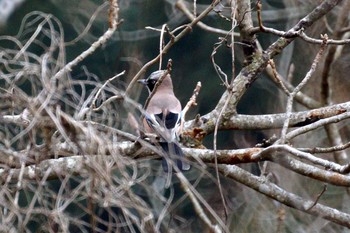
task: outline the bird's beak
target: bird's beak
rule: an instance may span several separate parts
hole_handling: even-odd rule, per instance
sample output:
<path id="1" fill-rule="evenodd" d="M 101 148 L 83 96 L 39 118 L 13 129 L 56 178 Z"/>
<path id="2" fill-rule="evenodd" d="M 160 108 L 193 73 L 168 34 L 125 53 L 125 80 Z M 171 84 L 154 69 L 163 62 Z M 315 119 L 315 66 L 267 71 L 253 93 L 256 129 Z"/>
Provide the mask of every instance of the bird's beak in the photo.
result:
<path id="1" fill-rule="evenodd" d="M 141 80 L 137 80 L 137 82 L 143 84 L 143 85 L 147 85 L 147 83 L 146 79 L 139 79 Z"/>

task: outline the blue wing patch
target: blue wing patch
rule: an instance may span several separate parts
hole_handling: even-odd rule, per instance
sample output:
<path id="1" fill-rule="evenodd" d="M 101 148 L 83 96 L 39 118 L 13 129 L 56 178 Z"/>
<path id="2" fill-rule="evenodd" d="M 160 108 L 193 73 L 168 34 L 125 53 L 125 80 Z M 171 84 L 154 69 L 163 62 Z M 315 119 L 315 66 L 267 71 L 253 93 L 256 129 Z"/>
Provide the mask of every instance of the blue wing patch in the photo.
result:
<path id="1" fill-rule="evenodd" d="M 163 114 L 164 113 L 156 114 L 155 113 L 156 118 L 159 123 L 162 122 L 165 126 L 167 129 L 171 129 L 175 128 L 176 124 L 179 122 L 180 114 L 170 112 L 165 116 L 165 120 Z"/>

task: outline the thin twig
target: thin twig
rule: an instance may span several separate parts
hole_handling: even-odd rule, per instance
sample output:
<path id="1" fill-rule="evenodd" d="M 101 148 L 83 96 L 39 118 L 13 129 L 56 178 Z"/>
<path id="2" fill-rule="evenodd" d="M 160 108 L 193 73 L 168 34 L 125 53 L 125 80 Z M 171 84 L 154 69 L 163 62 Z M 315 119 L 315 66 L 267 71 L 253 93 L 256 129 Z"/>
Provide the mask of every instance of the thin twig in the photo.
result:
<path id="1" fill-rule="evenodd" d="M 290 95 L 290 93 L 286 86 L 284 84 L 277 71 L 274 61 L 271 58 L 269 61 L 269 65 L 270 65 L 272 69 L 273 77 L 275 78 L 275 82 L 279 84 L 279 85 L 282 89 L 287 95 Z"/>
<path id="2" fill-rule="evenodd" d="M 174 44 L 184 37 L 187 33 L 191 32 L 192 28 L 201 20 L 211 12 L 217 4 L 219 4 L 221 0 L 215 0 L 196 18 L 188 25 L 177 35 L 176 35 L 174 39 L 169 41 L 163 49 L 161 53 L 162 54 L 166 54 Z M 158 54 L 155 58 L 145 64 L 133 78 L 129 84 L 125 92 L 125 95 L 130 95 L 130 93 L 134 85 L 140 77 L 140 76 L 144 74 L 148 68 L 160 60 L 160 54 Z"/>
<path id="3" fill-rule="evenodd" d="M 281 134 L 281 139 L 278 141 L 283 144 L 285 141 L 288 128 L 294 100 L 295 95 L 303 88 L 310 79 L 315 71 L 318 64 L 320 60 L 327 45 L 328 40 L 328 36 L 324 34 L 323 39 L 323 43 L 320 48 L 312 64 L 310 69 L 304 78 L 297 86 L 289 96 L 287 104 L 286 111 L 287 117 L 282 129 Z"/>
<path id="4" fill-rule="evenodd" d="M 86 50 L 84 51 L 78 56 L 70 62 L 66 64 L 63 68 L 56 73 L 52 79 L 54 80 L 58 79 L 66 73 L 69 72 L 79 63 L 94 52 L 95 52 L 97 48 L 98 48 L 107 42 L 112 36 L 116 30 L 118 26 L 119 10 L 117 0 L 110 0 L 109 17 L 110 26 L 108 30 L 96 41 Z"/>
<path id="5" fill-rule="evenodd" d="M 213 224 L 201 206 L 199 201 L 198 198 L 201 197 L 199 193 L 193 187 L 188 181 L 184 175 L 180 172 L 175 172 L 176 175 L 180 181 L 183 189 L 186 192 L 192 203 L 196 212 L 200 218 L 213 232 L 217 233 L 221 233 L 223 229 L 228 233 L 228 229 L 226 229 L 225 225 L 221 220 L 215 213 L 214 210 L 207 205 L 207 209 L 217 221 L 219 225 Z M 200 199 L 202 203 L 207 203 L 201 198 Z M 175 165 L 175 169 L 177 168 Z"/>
<path id="6" fill-rule="evenodd" d="M 282 89 L 284 93 L 288 94 L 287 95 L 295 89 L 295 87 L 290 83 L 294 65 L 291 65 L 290 71 L 288 74 L 287 80 L 277 72 L 276 67 L 272 67 L 275 66 L 270 64 L 270 65 L 266 67 L 266 71 L 268 75 L 268 76 L 272 81 L 278 85 L 278 87 Z M 309 96 L 299 91 L 295 96 L 295 101 L 296 101 L 301 104 L 310 109 L 318 108 L 324 105 Z M 271 60 L 270 59 L 269 64 Z"/>
<path id="7" fill-rule="evenodd" d="M 187 103 L 185 107 L 183 109 L 181 113 L 181 121 L 180 132 L 182 132 L 183 126 L 185 122 L 186 115 L 191 106 L 196 106 L 197 104 L 197 98 L 201 89 L 201 82 L 197 82 L 197 84 L 190 99 Z"/>
<path id="8" fill-rule="evenodd" d="M 314 203 L 308 208 L 307 207 L 307 211 L 311 210 L 319 201 L 319 200 L 323 194 L 327 191 L 327 185 L 326 183 L 323 187 L 322 191 L 318 194 Z"/>
<path id="9" fill-rule="evenodd" d="M 346 119 L 349 119 L 350 117 L 350 112 L 346 112 L 344 113 L 326 118 L 325 119 L 321 119 L 316 122 L 300 127 L 291 131 L 285 135 L 285 139 L 288 140 L 290 140 L 302 134 L 304 134 L 311 131 L 316 129 L 327 125 L 332 123 L 336 123 Z M 281 143 L 281 139 L 277 141 L 275 142 L 277 143 Z"/>
<path id="10" fill-rule="evenodd" d="M 307 206 L 314 203 L 313 201 L 307 200 L 297 195 L 287 191 L 261 177 L 257 177 L 251 174 L 243 169 L 233 165 L 232 166 L 222 165 L 219 168 L 223 175 L 227 176 L 273 199 L 274 199 L 283 204 L 310 214 L 319 217 L 321 216 L 323 218 L 341 225 L 350 228 L 350 215 L 346 213 L 330 207 L 317 203 L 312 209 L 308 210 Z"/>
<path id="11" fill-rule="evenodd" d="M 103 4 L 99 6 L 90 18 L 90 19 L 84 30 L 81 32 L 80 32 L 78 36 L 72 40 L 64 43 L 65 46 L 69 46 L 73 45 L 82 39 L 87 33 L 91 27 L 98 14 L 109 4 L 108 2 L 104 2 Z"/>
<path id="12" fill-rule="evenodd" d="M 116 29 L 118 25 L 119 12 L 118 1 L 116 0 L 109 0 L 110 5 L 109 10 L 109 28 L 112 29 Z"/>
<path id="13" fill-rule="evenodd" d="M 286 217 L 286 211 L 284 206 L 280 205 L 278 208 L 277 213 L 277 228 L 276 233 L 282 233 L 286 232 L 284 230 L 285 221 Z"/>
<path id="14" fill-rule="evenodd" d="M 241 35 L 240 34 L 236 32 L 229 31 L 223 30 L 219 28 L 216 28 L 209 26 L 202 22 L 198 22 L 198 27 L 206 31 L 221 35 L 226 36 L 230 34 L 230 33 L 234 33 L 232 34 L 237 37 Z M 194 8 L 194 12 L 193 15 L 187 7 L 184 1 L 179 1 L 176 3 L 176 7 L 182 11 L 190 20 L 194 20 L 196 17 L 195 11 L 196 13 L 195 6 Z M 195 2 L 194 0 L 194 5 L 196 5 Z"/>
<path id="15" fill-rule="evenodd" d="M 228 211 L 226 203 L 226 201 L 223 194 L 222 187 L 220 179 L 220 176 L 218 168 L 217 149 L 217 136 L 219 125 L 219 123 L 223 115 L 224 111 L 225 111 L 230 100 L 231 97 L 230 94 L 227 100 L 219 113 L 215 123 L 214 134 L 213 141 L 213 145 L 215 161 L 215 166 L 216 176 L 218 184 L 220 194 L 224 209 L 226 219 L 228 216 Z M 231 93 L 232 95 L 232 92 Z"/>
<path id="16" fill-rule="evenodd" d="M 162 51 L 164 47 L 164 35 L 166 27 L 166 24 L 163 24 L 161 31 L 159 45 L 159 53 L 160 57 L 159 62 L 159 70 L 163 69 L 162 68 L 162 65 L 163 55 Z"/>
<path id="17" fill-rule="evenodd" d="M 111 97 L 106 100 L 98 107 L 93 109 L 93 111 L 98 112 L 96 111 L 100 111 L 105 105 L 107 105 L 112 102 L 116 100 L 124 99 L 125 95 L 123 94 L 119 94 L 121 95 L 115 95 Z M 86 111 L 90 110 L 87 107 Z M 81 115 L 83 115 L 82 113 Z"/>
<path id="18" fill-rule="evenodd" d="M 149 95 L 145 102 L 144 107 L 144 109 L 147 109 L 147 105 L 148 106 L 150 101 L 156 92 L 158 88 L 168 74 L 169 76 L 171 72 L 171 64 L 170 66 L 169 64 L 173 63 L 172 62 L 172 61 L 173 60 L 169 59 L 167 68 L 169 69 L 165 70 L 164 71 L 162 75 L 157 81 L 157 82 L 154 87 L 152 91 Z"/>
<path id="19" fill-rule="evenodd" d="M 93 109 L 93 111 L 96 111 L 96 101 L 99 96 L 101 92 L 105 87 L 107 85 L 115 79 L 125 74 L 125 70 L 120 73 L 107 80 L 99 89 L 96 94 L 92 102 L 92 105 L 91 105 Z"/>
<path id="20" fill-rule="evenodd" d="M 302 31 L 299 34 L 298 32 L 298 36 L 305 41 L 314 44 L 321 44 L 323 43 L 323 39 L 318 39 L 312 38 L 308 36 Z M 330 45 L 345 45 L 350 44 L 350 39 L 337 40 L 335 39 L 329 39 L 327 43 Z"/>
<path id="21" fill-rule="evenodd" d="M 319 158 L 309 153 L 303 152 L 297 149 L 285 144 L 286 145 L 273 145 L 252 156 L 252 159 L 265 158 L 271 158 L 271 154 L 274 153 L 287 152 L 294 156 L 308 161 L 311 162 L 316 165 L 319 165 L 327 169 L 335 172 L 342 173 L 347 169 L 347 165 L 340 165 L 334 162 Z"/>
<path id="22" fill-rule="evenodd" d="M 258 0 L 256 4 L 257 10 L 257 15 L 259 27 L 262 32 L 265 32 L 265 29 L 262 22 L 261 12 L 262 8 L 261 0 Z"/>
<path id="23" fill-rule="evenodd" d="M 342 136 L 341 135 L 339 131 L 338 125 L 334 124 L 329 124 L 325 125 L 325 128 L 329 142 L 330 142 L 331 146 L 335 146 L 338 145 L 343 144 Z M 334 151 L 333 156 L 335 160 L 336 161 L 341 164 L 345 164 L 349 162 L 348 156 L 345 150 L 336 150 L 338 151 Z"/>
<path id="24" fill-rule="evenodd" d="M 260 31 L 261 32 L 269 33 L 283 37 L 288 38 L 295 37 L 299 37 L 305 41 L 310 43 L 317 44 L 323 44 L 323 39 L 315 39 L 307 36 L 304 32 L 304 28 L 300 28 L 299 30 L 289 31 L 287 32 L 278 30 L 273 28 L 265 27 L 263 24 L 261 14 L 262 7 L 261 0 L 258 0 L 256 5 L 257 9 L 257 13 L 258 23 L 259 27 L 254 28 L 250 28 L 250 34 L 254 34 Z M 339 40 L 335 39 L 328 39 L 328 44 L 340 45 L 349 44 L 350 40 L 349 39 Z M 342 22 L 346 22 L 346 20 L 342 20 Z M 337 25 L 341 24 L 337 22 L 336 25 Z M 342 8 L 346 9 L 346 7 Z M 340 29 L 339 32 L 341 32 Z M 346 10 L 344 11 L 347 12 Z"/>
<path id="25" fill-rule="evenodd" d="M 211 54 L 211 60 L 215 70 L 217 74 L 222 82 L 223 86 L 224 84 L 226 88 L 229 88 L 228 80 L 227 75 L 225 72 L 224 73 L 218 64 L 217 64 L 215 60 L 215 56 L 219 48 L 223 45 L 227 43 L 227 41 L 226 37 L 224 38 L 219 38 L 220 41 L 216 43 Z"/>
<path id="26" fill-rule="evenodd" d="M 341 151 L 346 149 L 350 147 L 350 142 L 347 142 L 347 143 L 330 147 L 323 147 L 305 148 L 298 148 L 298 150 L 310 153 L 328 153 L 337 151 Z"/>

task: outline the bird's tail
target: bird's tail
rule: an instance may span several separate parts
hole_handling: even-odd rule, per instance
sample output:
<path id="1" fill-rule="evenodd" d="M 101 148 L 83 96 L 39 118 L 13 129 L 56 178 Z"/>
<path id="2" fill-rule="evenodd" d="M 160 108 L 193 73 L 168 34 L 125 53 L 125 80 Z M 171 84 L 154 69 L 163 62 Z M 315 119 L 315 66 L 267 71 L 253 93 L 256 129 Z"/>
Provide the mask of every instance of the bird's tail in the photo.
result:
<path id="1" fill-rule="evenodd" d="M 166 155 L 168 155 L 181 171 L 186 171 L 190 169 L 190 165 L 184 161 L 184 155 L 182 150 L 178 144 L 171 142 L 160 142 L 160 144 L 162 148 Z M 168 168 L 169 165 L 166 158 L 163 158 L 162 163 L 163 168 L 164 172 L 168 172 L 169 169 Z"/>

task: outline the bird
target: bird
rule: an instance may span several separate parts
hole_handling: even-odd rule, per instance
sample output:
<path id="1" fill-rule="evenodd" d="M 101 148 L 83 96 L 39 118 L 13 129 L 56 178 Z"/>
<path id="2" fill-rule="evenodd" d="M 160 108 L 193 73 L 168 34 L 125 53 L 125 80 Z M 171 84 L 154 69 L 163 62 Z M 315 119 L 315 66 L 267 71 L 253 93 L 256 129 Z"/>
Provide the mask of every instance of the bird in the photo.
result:
<path id="1" fill-rule="evenodd" d="M 146 86 L 150 97 L 148 104 L 145 109 L 143 124 L 145 133 L 155 133 L 159 138 L 159 144 L 164 152 L 165 155 L 170 157 L 181 171 L 186 171 L 190 169 L 190 165 L 183 160 L 184 156 L 182 149 L 179 145 L 177 132 L 181 122 L 181 114 L 182 108 L 180 102 L 174 93 L 172 80 L 170 74 L 165 70 L 159 70 L 154 72 L 147 78 L 138 80 L 138 82 Z M 166 158 L 163 157 L 162 164 L 164 172 L 169 172 L 169 165 Z M 161 84 L 157 84 L 158 80 L 162 78 Z"/>

